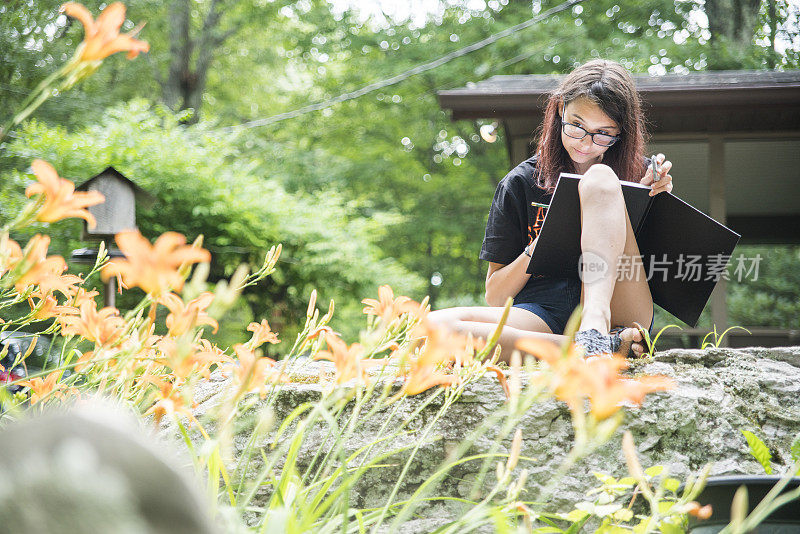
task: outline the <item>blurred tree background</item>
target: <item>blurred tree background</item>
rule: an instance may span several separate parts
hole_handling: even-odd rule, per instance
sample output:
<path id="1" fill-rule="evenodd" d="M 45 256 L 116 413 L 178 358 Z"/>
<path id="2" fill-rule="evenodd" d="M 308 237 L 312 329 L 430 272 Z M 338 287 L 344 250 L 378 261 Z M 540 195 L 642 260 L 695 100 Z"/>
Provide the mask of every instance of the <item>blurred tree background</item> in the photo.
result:
<path id="1" fill-rule="evenodd" d="M 159 199 L 155 206 L 139 209 L 139 227 L 151 239 L 170 228 L 184 233 L 190 241 L 200 233 L 213 254 L 212 279 L 228 275 L 242 261 L 257 264 L 270 245 L 280 242 L 286 247 L 275 279 L 250 290 L 231 330 L 240 331 L 242 322 L 265 317 L 287 336 L 301 322 L 312 287 L 319 289 L 321 305 L 336 299 L 339 330 L 351 336 L 359 326 L 360 298 L 376 295 L 378 285 L 389 282 L 397 292 L 418 299 L 430 294 L 434 307 L 481 303 L 486 265 L 477 259 L 493 189 L 510 167 L 503 139 L 488 145 L 478 136 L 479 122 L 452 122 L 438 106 L 435 91 L 460 86 L 498 74 L 562 73 L 595 56 L 622 61 L 632 72 L 658 74 L 713 69 L 796 69 L 800 64 L 800 5 L 789 0 L 587 0 L 486 47 L 350 99 L 335 98 L 388 79 L 558 6 L 557 1 L 449 0 L 404 3 L 388 1 L 260 0 L 128 0 L 127 30 L 147 21 L 139 37 L 150 42 L 151 52 L 129 63 L 120 55 L 109 58 L 97 74 L 68 93 L 52 98 L 0 146 L 0 219 L 20 205 L 31 159 L 40 157 L 54 164 L 63 176 L 80 183 L 112 164 Z M 0 120 L 4 123 L 31 89 L 67 60 L 83 35 L 81 24 L 58 13 L 60 2 L 49 0 L 6 0 L 0 6 Z M 800 247 L 737 248 L 764 256 L 758 281 L 729 285 L 730 324 L 787 327 L 800 324 Z M 65 256 L 80 245 L 77 223 L 68 221 L 54 225 L 54 249 Z M 96 14 L 105 4 L 86 0 L 86 6 Z M 658 324 L 673 320 L 659 309 Z"/>

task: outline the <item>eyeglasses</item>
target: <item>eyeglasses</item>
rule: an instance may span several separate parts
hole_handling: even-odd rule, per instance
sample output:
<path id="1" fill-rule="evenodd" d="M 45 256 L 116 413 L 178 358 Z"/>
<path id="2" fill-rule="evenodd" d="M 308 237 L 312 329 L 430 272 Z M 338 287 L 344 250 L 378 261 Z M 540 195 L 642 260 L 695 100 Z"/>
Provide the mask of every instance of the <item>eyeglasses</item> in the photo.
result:
<path id="1" fill-rule="evenodd" d="M 593 133 L 589 132 L 580 126 L 567 122 L 562 119 L 562 131 L 569 137 L 576 139 L 582 139 L 587 135 L 591 136 L 593 143 L 605 147 L 609 147 L 616 143 L 621 137 L 600 133 Z"/>

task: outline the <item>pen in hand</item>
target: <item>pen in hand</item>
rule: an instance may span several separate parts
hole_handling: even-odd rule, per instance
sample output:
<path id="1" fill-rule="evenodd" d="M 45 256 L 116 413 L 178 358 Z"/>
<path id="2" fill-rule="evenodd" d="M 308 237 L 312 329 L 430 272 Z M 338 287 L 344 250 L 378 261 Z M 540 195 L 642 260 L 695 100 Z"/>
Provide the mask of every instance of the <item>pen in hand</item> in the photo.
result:
<path id="1" fill-rule="evenodd" d="M 655 155 L 654 154 L 651 158 L 651 167 L 652 169 L 654 182 L 658 182 L 660 179 L 660 169 Z"/>

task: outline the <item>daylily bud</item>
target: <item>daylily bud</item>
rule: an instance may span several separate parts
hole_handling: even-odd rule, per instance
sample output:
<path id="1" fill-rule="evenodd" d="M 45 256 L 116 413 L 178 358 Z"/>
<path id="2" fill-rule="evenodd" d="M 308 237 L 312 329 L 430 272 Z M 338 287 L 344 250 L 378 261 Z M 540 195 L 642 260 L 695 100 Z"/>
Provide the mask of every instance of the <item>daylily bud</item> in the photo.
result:
<path id="1" fill-rule="evenodd" d="M 521 429 L 517 429 L 514 438 L 513 438 L 509 457 L 506 465 L 506 469 L 509 473 L 516 467 L 521 452 L 522 440 L 522 434 Z"/>
<path id="2" fill-rule="evenodd" d="M 629 472 L 638 481 L 644 480 L 644 473 L 638 459 L 636 449 L 631 432 L 627 431 L 623 434 L 622 446 Z"/>
<path id="3" fill-rule="evenodd" d="M 502 462 L 498 462 L 497 465 L 496 471 L 496 475 L 498 482 L 502 482 L 503 479 L 505 475 L 505 470 L 503 465 Z"/>
<path id="4" fill-rule="evenodd" d="M 309 319 L 313 316 L 315 309 L 317 297 L 317 293 L 316 289 L 312 290 L 312 291 L 308 306 L 306 315 Z"/>

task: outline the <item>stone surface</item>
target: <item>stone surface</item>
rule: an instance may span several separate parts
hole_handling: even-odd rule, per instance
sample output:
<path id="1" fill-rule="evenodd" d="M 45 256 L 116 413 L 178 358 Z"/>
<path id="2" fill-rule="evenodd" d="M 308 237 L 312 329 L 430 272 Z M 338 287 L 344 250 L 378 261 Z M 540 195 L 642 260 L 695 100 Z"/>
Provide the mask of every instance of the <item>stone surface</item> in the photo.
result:
<path id="1" fill-rule="evenodd" d="M 632 431 L 643 465 L 669 465 L 671 475 L 681 479 L 712 462 L 712 474 L 763 474 L 762 466 L 752 457 L 740 429 L 750 430 L 763 439 L 772 452 L 775 471 L 781 473 L 789 462 L 790 441 L 800 432 L 800 347 L 770 348 L 755 347 L 742 349 L 668 350 L 646 360 L 633 361 L 628 372 L 633 375 L 669 375 L 678 383 L 676 390 L 648 395 L 641 407 L 627 408 L 624 423 L 608 443 L 571 469 L 553 496 L 551 507 L 569 510 L 571 504 L 584 500 L 585 491 L 599 485 L 592 473 L 598 471 L 619 477 L 627 474 L 621 451 L 622 430 Z M 448 452 L 493 413 L 504 409 L 506 398 L 496 379 L 487 377 L 469 387 L 459 401 L 439 420 L 432 435 L 425 438 L 397 498 L 404 499 L 435 470 Z M 530 471 L 525 500 L 533 500 L 568 452 L 574 438 L 569 412 L 563 403 L 552 400 L 533 406 L 520 423 L 524 437 L 522 455 L 535 458 L 535 462 L 519 462 Z M 354 490 L 352 505 L 359 507 L 382 506 L 398 476 L 399 468 L 370 470 Z M 373 440 L 382 424 L 407 418 L 426 396 L 422 395 L 402 401 L 394 415 L 385 410 L 362 422 L 363 430 L 345 445 L 350 452 Z M 317 383 L 299 383 L 283 387 L 273 407 L 278 422 L 301 403 L 318 399 L 324 386 Z M 466 497 L 480 464 L 468 462 L 451 471 L 435 494 Z M 226 380 L 217 375 L 197 387 L 198 416 L 220 404 Z M 437 503 L 423 512 L 426 520 L 411 522 L 404 526 L 403 532 L 425 532 L 431 530 L 431 518 L 445 519 L 459 513 L 458 505 Z M 300 455 L 300 464 L 307 463 L 327 435 L 324 428 L 312 428 Z M 440 404 L 433 403 L 421 412 L 410 428 L 419 428 L 432 418 Z M 493 440 L 493 431 L 476 442 L 468 454 L 486 452 Z M 328 371 L 327 363 L 308 362 L 299 375 L 319 376 L 318 364 Z M 399 438 L 387 446 L 415 445 L 421 438 L 413 433 Z M 249 436 L 246 432 L 235 437 L 237 451 L 244 446 Z M 508 452 L 510 435 L 499 451 Z M 486 479 L 494 481 L 493 467 Z M 400 453 L 398 465 L 408 456 Z"/>

